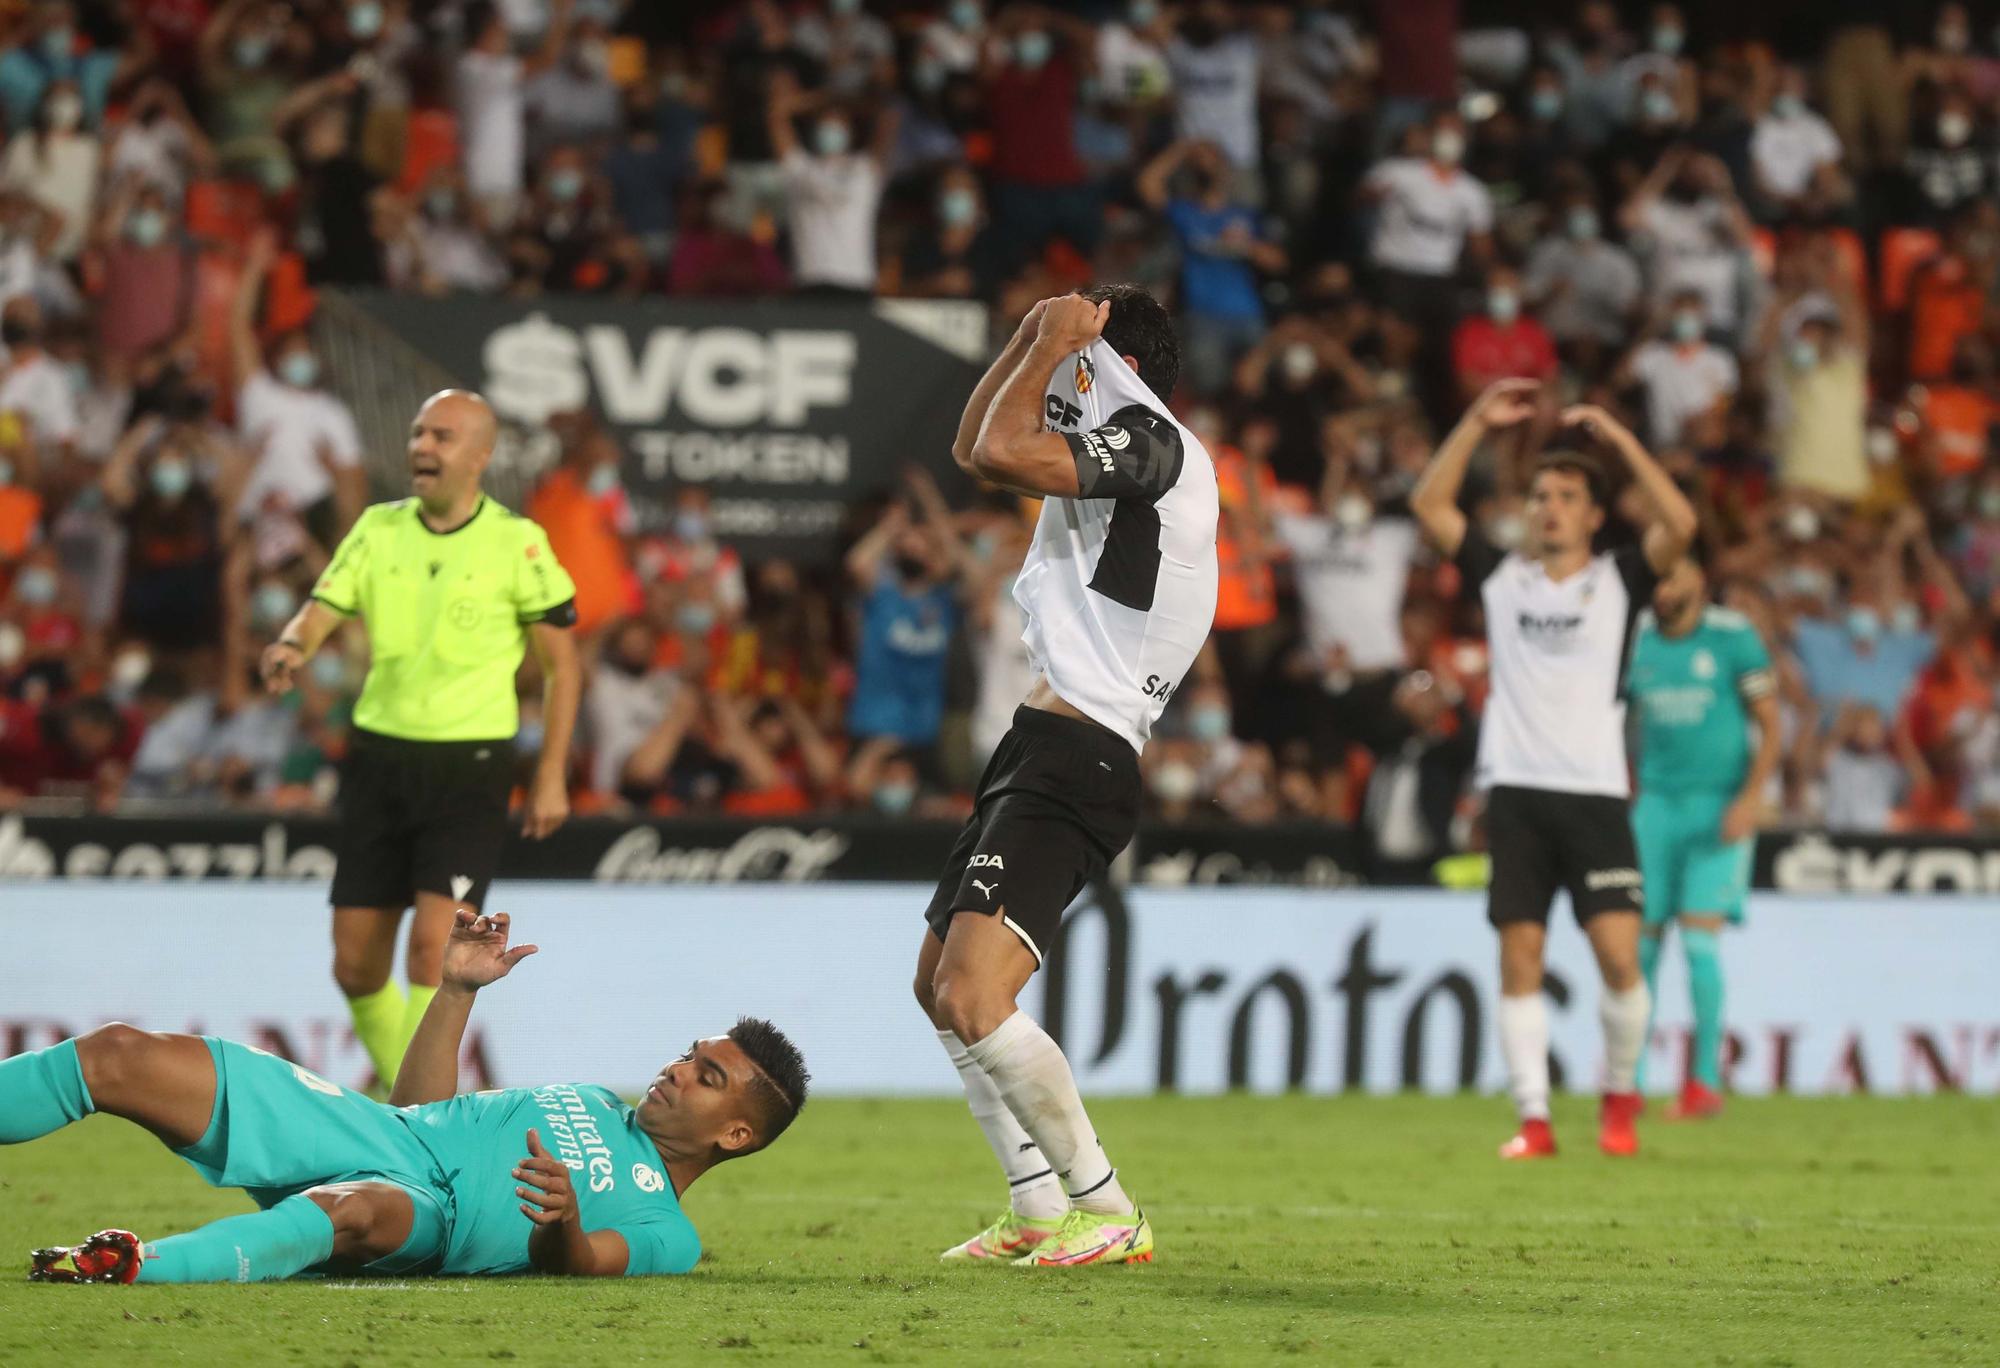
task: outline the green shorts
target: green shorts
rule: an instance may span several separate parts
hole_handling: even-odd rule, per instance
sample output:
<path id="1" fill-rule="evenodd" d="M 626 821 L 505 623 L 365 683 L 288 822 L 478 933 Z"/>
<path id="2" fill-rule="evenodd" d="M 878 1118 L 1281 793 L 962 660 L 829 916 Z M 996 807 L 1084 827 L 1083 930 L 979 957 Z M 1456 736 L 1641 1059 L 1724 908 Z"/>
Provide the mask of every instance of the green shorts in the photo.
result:
<path id="1" fill-rule="evenodd" d="M 213 1186 L 241 1188 L 263 1209 L 316 1186 L 374 1181 L 395 1186 L 410 1195 L 415 1214 L 411 1234 L 399 1250 L 366 1266 L 368 1271 L 389 1274 L 437 1271 L 448 1247 L 454 1204 L 451 1188 L 430 1151 L 411 1133 L 398 1110 L 343 1088 L 274 1055 L 234 1042 L 205 1036 L 217 1073 L 217 1093 L 209 1127 L 199 1142 L 176 1152 Z"/>
<path id="2" fill-rule="evenodd" d="M 1736 794 L 1697 792 L 1679 794 L 1642 792 L 1633 805 L 1632 824 L 1643 878 L 1645 925 L 1654 928 L 1683 915 L 1720 915 L 1739 926 L 1744 919 L 1754 851 L 1754 837 L 1727 844 L 1718 839 L 1722 821 Z"/>

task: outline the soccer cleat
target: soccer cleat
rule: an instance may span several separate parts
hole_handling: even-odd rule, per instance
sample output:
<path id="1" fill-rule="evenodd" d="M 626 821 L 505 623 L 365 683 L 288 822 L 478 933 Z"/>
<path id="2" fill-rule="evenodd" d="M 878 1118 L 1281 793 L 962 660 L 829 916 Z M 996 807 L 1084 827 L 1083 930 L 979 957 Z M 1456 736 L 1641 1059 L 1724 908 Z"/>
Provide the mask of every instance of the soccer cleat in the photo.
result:
<path id="1" fill-rule="evenodd" d="M 1522 1120 L 1519 1132 L 1499 1148 L 1499 1156 L 1504 1160 L 1520 1160 L 1555 1157 L 1557 1150 L 1549 1121 L 1543 1117 Z"/>
<path id="2" fill-rule="evenodd" d="M 1635 1123 L 1643 1102 L 1637 1093 L 1605 1093 L 1601 1103 L 1599 1142 L 1601 1150 L 1607 1155 L 1622 1156 L 1636 1155 L 1640 1146 Z"/>
<path id="3" fill-rule="evenodd" d="M 1061 1222 L 1045 1223 L 1026 1220 L 1011 1208 L 984 1230 L 970 1239 L 945 1251 L 940 1257 L 942 1261 L 984 1261 L 1011 1262 L 1058 1232 Z"/>
<path id="4" fill-rule="evenodd" d="M 54 1283 L 97 1283 L 130 1284 L 136 1281 L 142 1261 L 141 1242 L 131 1231 L 105 1230 L 94 1234 L 78 1246 L 43 1248 L 32 1252 L 29 1281 Z"/>
<path id="5" fill-rule="evenodd" d="M 1154 1248 L 1152 1228 L 1142 1210 L 1123 1216 L 1112 1216 L 1072 1209 L 1057 1230 L 1015 1263 L 1022 1267 L 1069 1267 L 1100 1263 L 1151 1264 Z"/>
<path id="6" fill-rule="evenodd" d="M 1707 1119 L 1720 1116 L 1725 1102 L 1720 1093 L 1697 1080 L 1691 1079 L 1685 1083 L 1679 1097 L 1666 1109 L 1666 1119 L 1673 1121 Z"/>

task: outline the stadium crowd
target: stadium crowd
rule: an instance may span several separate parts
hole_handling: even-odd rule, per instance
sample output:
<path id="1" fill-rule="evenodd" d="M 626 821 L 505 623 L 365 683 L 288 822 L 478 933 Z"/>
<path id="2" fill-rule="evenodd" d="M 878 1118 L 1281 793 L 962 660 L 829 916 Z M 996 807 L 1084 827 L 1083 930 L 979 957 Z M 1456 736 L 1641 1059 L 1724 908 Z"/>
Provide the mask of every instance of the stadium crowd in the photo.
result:
<path id="1" fill-rule="evenodd" d="M 259 695 L 252 668 L 370 493 L 356 425 L 304 328 L 317 288 L 372 285 L 425 293 L 884 294 L 988 301 L 1001 336 L 1034 301 L 1094 278 L 1135 279 L 1174 303 L 1186 350 L 1177 408 L 1218 460 L 1223 588 L 1212 647 L 1180 690 L 1144 765 L 1157 816 L 1358 821 L 1395 858 L 1426 859 L 1460 840 L 1485 667 L 1477 620 L 1414 533 L 1404 501 L 1433 444 L 1469 396 L 1501 376 L 1544 380 L 1545 418 L 1494 455 L 1471 511 L 1498 545 L 1521 539 L 1522 471 L 1564 402 L 1600 402 L 1630 417 L 1697 503 L 1710 582 L 1762 630 L 1780 666 L 1787 757 L 1769 798 L 1773 819 L 1862 830 L 2000 825 L 2000 469 L 1990 461 L 2000 249 L 2000 32 L 1977 6 L 1802 6 L 1782 48 L 1747 39 L 1727 7 L 1482 5 L 1469 0 L 1174 5 L 805 0 L 682 5 L 608 0 L 64 0 L 0 5 L 0 807 L 36 799 L 326 806 L 363 660 L 330 645 L 289 698 Z M 916 469 L 835 565 L 747 564 L 712 534 L 699 488 L 641 519 L 621 486 L 616 437 L 584 412 L 553 419 L 562 454 L 526 504 L 577 579 L 589 664 L 577 810 L 954 812 L 1027 685 L 1009 583 L 1031 512 L 997 495 L 954 510 Z M 524 687 L 523 756 L 539 746 L 534 689 Z"/>

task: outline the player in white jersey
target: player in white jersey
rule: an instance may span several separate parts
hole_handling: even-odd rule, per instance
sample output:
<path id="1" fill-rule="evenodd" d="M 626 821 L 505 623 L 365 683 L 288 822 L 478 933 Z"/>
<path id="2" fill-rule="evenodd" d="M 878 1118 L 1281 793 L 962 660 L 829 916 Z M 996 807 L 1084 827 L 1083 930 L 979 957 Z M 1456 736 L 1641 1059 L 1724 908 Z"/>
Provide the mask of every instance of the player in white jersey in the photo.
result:
<path id="1" fill-rule="evenodd" d="M 1521 1128 L 1501 1149 L 1502 1158 L 1536 1158 L 1556 1153 L 1549 1121 L 1548 1022 L 1542 988 L 1548 914 L 1556 890 L 1566 888 L 1604 979 L 1599 1014 L 1605 1037 L 1606 1077 L 1598 1140 L 1608 1154 L 1636 1153 L 1636 1072 L 1650 1013 L 1639 957 L 1641 884 L 1628 810 L 1629 781 L 1624 742 L 1623 672 L 1633 625 L 1661 576 L 1683 555 L 1696 530 L 1696 514 L 1670 478 L 1626 429 L 1602 409 L 1579 405 L 1561 415 L 1584 439 L 1609 446 L 1620 457 L 1651 511 L 1641 545 L 1609 553 L 1592 550 L 1608 506 L 1604 475 L 1595 460 L 1582 452 L 1557 450 L 1542 456 L 1529 487 L 1527 539 L 1518 551 L 1503 554 L 1458 508 L 1459 490 L 1472 455 L 1490 432 L 1522 422 L 1534 411 L 1535 381 L 1501 381 L 1482 394 L 1438 450 L 1414 494 L 1411 507 L 1432 542 L 1457 561 L 1466 593 L 1485 609 L 1492 686 L 1479 744 L 1477 785 L 1487 791 L 1486 828 L 1492 863 L 1488 916 L 1499 932 L 1501 989 L 1497 1029 Z"/>
<path id="2" fill-rule="evenodd" d="M 1179 368 L 1179 345 L 1170 315 L 1137 286 L 1107 286 L 1037 304 L 969 399 L 953 450 L 961 468 L 995 485 L 1044 498 L 1031 549 L 1015 586 L 1036 681 L 980 780 L 974 810 L 950 857 L 928 910 L 915 983 L 917 996 L 959 1072 L 971 1107 L 1010 1182 L 1010 1208 L 992 1225 L 943 1257 L 1056 1267 L 1152 1260 L 1151 1224 L 1121 1186 L 1082 1106 L 1072 1072 L 1055 1041 L 1016 1005 L 1019 993 L 1053 946 L 1066 906 L 1132 839 L 1140 802 L 1139 750 L 1206 639 L 1217 603 L 1217 485 L 1208 452 L 1166 409 Z"/>

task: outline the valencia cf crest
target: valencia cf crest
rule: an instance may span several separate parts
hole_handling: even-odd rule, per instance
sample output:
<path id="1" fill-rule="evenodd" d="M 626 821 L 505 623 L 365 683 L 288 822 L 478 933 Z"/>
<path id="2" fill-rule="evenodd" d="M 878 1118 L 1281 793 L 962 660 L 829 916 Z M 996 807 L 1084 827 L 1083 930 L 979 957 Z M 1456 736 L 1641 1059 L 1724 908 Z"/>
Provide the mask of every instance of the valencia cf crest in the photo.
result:
<path id="1" fill-rule="evenodd" d="M 1076 393 L 1080 396 L 1089 392 L 1094 381 L 1094 365 L 1086 355 L 1078 355 L 1074 376 Z"/>

